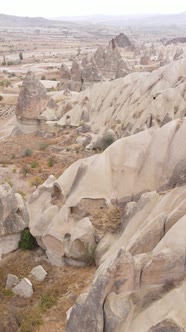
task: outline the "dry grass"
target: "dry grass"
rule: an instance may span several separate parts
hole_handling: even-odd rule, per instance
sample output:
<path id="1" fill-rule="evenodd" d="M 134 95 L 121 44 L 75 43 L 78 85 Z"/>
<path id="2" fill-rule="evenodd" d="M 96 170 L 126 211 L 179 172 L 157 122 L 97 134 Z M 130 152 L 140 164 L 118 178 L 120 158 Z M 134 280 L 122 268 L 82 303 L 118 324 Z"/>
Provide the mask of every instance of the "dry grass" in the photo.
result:
<path id="1" fill-rule="evenodd" d="M 24 135 L 15 137 L 10 137 L 3 141 L 0 141 L 0 166 L 3 172 L 0 175 L 0 181 L 4 181 L 6 177 L 12 182 L 14 189 L 25 193 L 28 199 L 34 189 L 30 187 L 30 183 L 35 177 L 39 177 L 43 183 L 51 173 L 58 178 L 72 163 L 81 158 L 89 156 L 92 153 L 86 150 L 76 143 L 77 134 L 75 129 L 65 129 L 59 133 L 57 128 L 56 130 L 56 136 L 45 139 L 44 138 L 31 135 Z M 25 151 L 29 149 L 33 152 L 31 156 L 25 156 Z M 23 169 L 29 169 L 28 174 L 23 174 Z M 52 164 L 48 161 L 55 160 Z M 34 164 L 38 167 L 33 167 Z"/>
<path id="2" fill-rule="evenodd" d="M 106 209 L 102 209 L 96 210 L 91 219 L 92 222 L 94 227 L 100 232 L 107 233 L 116 233 L 120 231 L 121 227 L 121 211 L 119 207 L 115 206 L 112 206 Z"/>
<path id="3" fill-rule="evenodd" d="M 42 259 L 40 250 L 28 251 L 17 250 L 19 251 L 12 253 L 2 261 L 0 263 L 0 321 L 3 322 L 0 331 L 4 331 L 3 326 L 7 322 L 4 320 L 15 321 L 19 323 L 19 332 L 32 332 L 40 330 L 40 325 L 43 324 L 43 330 L 41 325 L 41 331 L 46 331 L 50 325 L 50 331 L 64 331 L 66 319 L 66 312 L 74 303 L 78 295 L 86 289 L 90 284 L 95 271 L 95 267 L 87 267 L 77 268 L 68 266 L 60 267 L 52 266 Z M 5 285 L 8 272 L 17 275 L 20 279 L 24 277 L 29 277 L 33 284 L 34 294 L 31 299 L 25 299 L 15 295 L 9 291 L 5 291 Z M 36 282 L 29 274 L 32 268 L 40 264 L 44 267 L 48 274 L 46 278 L 43 282 Z M 55 330 L 54 326 L 58 326 L 59 327 Z"/>

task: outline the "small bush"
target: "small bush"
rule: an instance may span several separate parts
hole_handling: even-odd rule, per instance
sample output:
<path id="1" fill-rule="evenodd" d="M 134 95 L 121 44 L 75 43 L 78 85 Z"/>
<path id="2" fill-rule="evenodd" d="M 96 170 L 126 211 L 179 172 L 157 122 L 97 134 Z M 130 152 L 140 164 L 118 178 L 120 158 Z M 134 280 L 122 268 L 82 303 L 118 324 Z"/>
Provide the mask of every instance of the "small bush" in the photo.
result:
<path id="1" fill-rule="evenodd" d="M 42 75 L 41 78 L 41 80 L 46 80 L 46 76 L 44 75 Z"/>
<path id="2" fill-rule="evenodd" d="M 32 180 L 31 178 L 30 185 L 32 186 L 36 186 L 36 188 L 43 182 L 41 178 L 39 176 L 35 176 Z"/>
<path id="3" fill-rule="evenodd" d="M 37 161 L 32 161 L 30 165 L 32 169 L 33 168 L 37 168 L 39 165 Z"/>
<path id="4" fill-rule="evenodd" d="M 13 293 L 11 289 L 4 288 L 2 291 L 3 295 L 7 297 L 9 297 L 13 295 Z"/>
<path id="5" fill-rule="evenodd" d="M 54 158 L 50 157 L 48 160 L 48 165 L 49 167 L 53 167 L 56 162 Z"/>
<path id="6" fill-rule="evenodd" d="M 31 169 L 29 165 L 24 165 L 21 169 L 21 173 L 22 173 L 25 178 L 27 174 L 31 173 Z"/>
<path id="7" fill-rule="evenodd" d="M 24 156 L 32 156 L 33 152 L 32 149 L 27 148 L 24 152 Z"/>
<path id="8" fill-rule="evenodd" d="M 20 249 L 25 249 L 32 250 L 36 248 L 37 247 L 38 247 L 36 240 L 32 235 L 27 227 L 26 229 L 24 229 L 21 235 L 21 240 L 20 240 L 18 245 Z"/>
<path id="9" fill-rule="evenodd" d="M 16 190 L 16 192 L 20 194 L 24 199 L 26 195 L 26 193 L 21 190 Z"/>
<path id="10" fill-rule="evenodd" d="M 23 53 L 21 52 L 19 52 L 19 59 L 22 60 L 23 60 Z"/>
<path id="11" fill-rule="evenodd" d="M 44 294 L 41 298 L 39 306 L 42 311 L 43 312 L 44 312 L 49 309 L 56 304 L 57 300 L 56 299 L 53 295 L 48 294 Z"/>
<path id="12" fill-rule="evenodd" d="M 0 101 L 4 100 L 3 99 L 3 96 L 1 94 L 0 96 Z"/>

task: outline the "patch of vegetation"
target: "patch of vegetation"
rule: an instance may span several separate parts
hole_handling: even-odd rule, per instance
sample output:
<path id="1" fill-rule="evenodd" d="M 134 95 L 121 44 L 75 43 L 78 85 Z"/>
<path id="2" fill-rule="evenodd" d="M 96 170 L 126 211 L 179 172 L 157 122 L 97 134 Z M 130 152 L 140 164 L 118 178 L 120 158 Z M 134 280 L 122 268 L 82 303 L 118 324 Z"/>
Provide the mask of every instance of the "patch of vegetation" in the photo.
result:
<path id="1" fill-rule="evenodd" d="M 19 59 L 22 60 L 23 60 L 23 53 L 21 52 L 19 52 Z"/>
<path id="2" fill-rule="evenodd" d="M 0 101 L 4 100 L 3 99 L 3 96 L 1 94 L 0 96 Z"/>
<path id="3" fill-rule="evenodd" d="M 20 249 L 25 249 L 32 250 L 39 246 L 38 245 L 36 239 L 33 237 L 28 228 L 24 229 L 21 235 L 21 240 L 20 240 L 18 245 Z"/>
<path id="4" fill-rule="evenodd" d="M 43 183 L 43 181 L 39 176 L 35 176 L 32 180 L 31 178 L 30 184 L 31 186 L 35 186 L 36 188 L 37 189 L 39 185 Z"/>
<path id="5" fill-rule="evenodd" d="M 26 193 L 21 190 L 16 190 L 16 192 L 20 194 L 24 199 L 26 195 Z"/>
<path id="6" fill-rule="evenodd" d="M 39 306 L 42 311 L 43 312 L 47 311 L 49 309 L 54 306 L 57 302 L 57 299 L 52 295 L 48 293 L 47 293 L 43 295 L 42 295 Z"/>
<path id="7" fill-rule="evenodd" d="M 4 296 L 9 297 L 13 296 L 13 293 L 11 289 L 4 288 L 3 290 L 2 288 L 2 292 Z"/>
<path id="8" fill-rule="evenodd" d="M 51 156 L 48 160 L 48 167 L 53 167 L 56 162 L 56 160 L 52 157 Z"/>
<path id="9" fill-rule="evenodd" d="M 20 171 L 23 175 L 25 178 L 27 175 L 27 174 L 31 173 L 31 169 L 29 165 L 24 165 L 21 169 Z"/>
<path id="10" fill-rule="evenodd" d="M 96 246 L 94 245 L 90 246 L 88 243 L 85 247 L 85 251 L 84 262 L 88 265 L 94 265 L 95 263 L 95 256 Z"/>
<path id="11" fill-rule="evenodd" d="M 39 165 L 37 161 L 32 161 L 30 165 L 32 169 L 33 168 L 37 168 Z"/>
<path id="12" fill-rule="evenodd" d="M 94 148 L 94 149 L 99 151 L 103 151 L 107 148 L 113 143 L 114 143 L 115 140 L 112 134 L 108 132 L 106 132 L 103 136 L 103 137 L 98 140 Z"/>
<path id="13" fill-rule="evenodd" d="M 22 318 L 21 316 L 20 320 L 18 319 L 20 326 L 21 324 L 19 331 L 22 332 L 28 332 L 35 331 L 36 327 L 37 327 L 42 324 L 42 318 L 40 310 L 36 307 L 30 311 L 25 314 L 26 313 L 22 313 Z"/>
<path id="14" fill-rule="evenodd" d="M 33 154 L 33 153 L 32 149 L 28 148 L 26 149 L 25 150 L 23 156 L 32 156 Z"/>
<path id="15" fill-rule="evenodd" d="M 44 75 L 42 75 L 41 78 L 41 80 L 46 80 L 46 76 Z"/>
<path id="16" fill-rule="evenodd" d="M 103 232 L 104 233 L 116 233 L 120 231 L 121 227 L 121 210 L 116 206 L 112 206 L 106 209 L 100 209 L 96 211 L 92 217 L 92 223 L 95 228 L 99 231 Z"/>

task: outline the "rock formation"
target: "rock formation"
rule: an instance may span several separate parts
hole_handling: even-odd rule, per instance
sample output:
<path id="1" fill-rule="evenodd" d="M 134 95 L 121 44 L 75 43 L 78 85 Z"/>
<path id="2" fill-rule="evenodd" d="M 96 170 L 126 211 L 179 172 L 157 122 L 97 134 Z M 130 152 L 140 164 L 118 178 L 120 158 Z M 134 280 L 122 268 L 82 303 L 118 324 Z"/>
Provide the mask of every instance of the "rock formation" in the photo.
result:
<path id="1" fill-rule="evenodd" d="M 42 113 L 46 108 L 49 101 L 45 88 L 35 76 L 32 72 L 28 72 L 23 82 L 21 90 L 19 95 L 17 104 L 16 109 L 16 113 L 17 119 L 21 120 L 22 121 L 27 120 L 31 122 L 32 121 L 40 119 L 40 116 Z"/>
<path id="2" fill-rule="evenodd" d="M 182 118 L 185 114 L 186 106 L 186 92 L 185 88 L 186 80 L 186 58 L 160 68 L 150 73 L 143 72 L 130 74 L 123 78 L 109 82 L 105 82 L 97 84 L 80 93 L 79 95 L 71 98 L 71 109 L 67 114 L 71 117 L 71 126 L 80 126 L 82 120 L 83 114 L 87 113 L 87 118 L 90 123 L 91 128 L 94 133 L 102 132 L 107 128 L 111 128 L 116 131 L 118 137 L 123 137 L 151 127 L 159 127 L 171 120 L 178 118 Z M 60 125 L 65 125 L 65 117 L 62 117 L 58 123 Z M 84 98 L 87 98 L 86 107 L 82 107 Z M 64 102 L 64 108 L 67 106 Z"/>
<path id="3" fill-rule="evenodd" d="M 84 64 L 82 67 L 81 65 L 78 61 L 74 60 L 72 64 L 71 70 L 67 70 L 65 65 L 62 65 L 63 70 L 62 72 L 61 81 L 58 85 L 58 90 L 63 90 L 67 89 L 73 91 L 80 92 L 94 83 L 100 82 L 104 79 L 95 62 L 94 59 L 91 59 L 90 62 L 86 62 L 86 64 L 84 60 Z"/>
<path id="4" fill-rule="evenodd" d="M 58 89 L 61 90 L 69 89 L 78 92 L 83 90 L 90 86 L 94 83 L 102 82 L 106 79 L 113 79 L 126 76 L 131 70 L 129 65 L 126 60 L 122 59 L 120 52 L 118 47 L 125 47 L 129 49 L 134 48 L 128 37 L 123 34 L 121 34 L 110 41 L 109 46 L 105 48 L 100 46 L 96 51 L 91 57 L 87 55 L 82 58 L 81 65 L 78 61 L 74 60 L 72 64 L 71 70 L 64 64 L 62 64 L 60 72 L 61 74 L 61 81 L 58 85 Z"/>
<path id="5" fill-rule="evenodd" d="M 177 44 L 182 43 L 186 43 L 186 37 L 178 37 L 171 39 L 167 41 L 165 45 L 168 46 L 166 45 Z"/>
<path id="6" fill-rule="evenodd" d="M 14 193 L 13 189 L 6 183 L 0 185 L 0 254 L 6 254 L 17 249 L 18 247 L 18 243 L 20 239 L 21 233 L 28 225 L 29 217 L 26 205 L 21 195 L 17 193 Z"/>
<path id="7" fill-rule="evenodd" d="M 117 47 L 124 48 L 131 50 L 135 49 L 134 48 L 133 44 L 132 43 L 129 39 L 124 33 L 121 33 L 118 35 L 110 41 L 110 45 L 111 45 L 115 44 Z"/>
<path id="8" fill-rule="evenodd" d="M 99 265 L 93 285 L 88 294 L 73 307 L 67 325 L 67 332 L 117 331 L 130 332 L 145 331 L 143 332 L 156 331 L 157 326 L 166 326 L 168 332 L 171 325 L 181 331 L 186 328 L 185 311 L 185 283 L 186 221 L 185 217 L 186 211 L 186 188 L 185 157 L 186 119 L 179 119 L 168 123 L 161 128 L 152 128 L 132 136 L 119 140 L 113 144 L 101 154 L 78 161 L 71 166 L 56 180 L 52 177 L 34 193 L 29 205 L 31 219 L 30 226 L 31 231 L 43 248 L 60 259 L 62 263 L 66 262 L 75 264 L 86 263 L 94 251 L 97 265 Z M 99 236 L 92 222 L 92 217 L 95 210 L 106 211 L 112 203 L 122 207 L 123 214 L 121 231 L 115 234 L 105 233 Z"/>

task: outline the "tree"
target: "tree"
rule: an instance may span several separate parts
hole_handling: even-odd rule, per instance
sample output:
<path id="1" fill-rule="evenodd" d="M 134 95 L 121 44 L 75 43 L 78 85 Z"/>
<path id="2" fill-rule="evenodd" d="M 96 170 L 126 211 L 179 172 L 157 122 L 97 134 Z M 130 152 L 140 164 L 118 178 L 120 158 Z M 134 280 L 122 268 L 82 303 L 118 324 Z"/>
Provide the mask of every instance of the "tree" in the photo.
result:
<path id="1" fill-rule="evenodd" d="M 21 235 L 21 240 L 20 240 L 18 245 L 20 249 L 25 249 L 32 250 L 36 248 L 38 246 L 35 238 L 33 237 L 28 228 L 24 229 Z"/>
<path id="2" fill-rule="evenodd" d="M 31 167 L 27 165 L 25 165 L 21 168 L 21 172 L 24 176 L 25 178 L 27 174 L 31 173 Z"/>
<path id="3" fill-rule="evenodd" d="M 5 66 L 6 66 L 6 59 L 4 54 L 3 56 L 3 60 L 2 65 Z"/>
<path id="4" fill-rule="evenodd" d="M 39 185 L 43 182 L 41 178 L 39 176 L 35 176 L 30 182 L 31 186 L 35 186 L 36 188 L 37 189 Z"/>
<path id="5" fill-rule="evenodd" d="M 23 53 L 21 52 L 19 52 L 19 56 L 20 60 L 23 60 Z"/>

